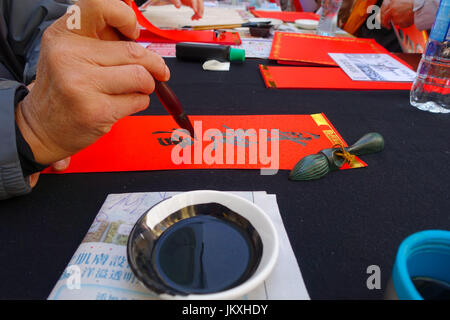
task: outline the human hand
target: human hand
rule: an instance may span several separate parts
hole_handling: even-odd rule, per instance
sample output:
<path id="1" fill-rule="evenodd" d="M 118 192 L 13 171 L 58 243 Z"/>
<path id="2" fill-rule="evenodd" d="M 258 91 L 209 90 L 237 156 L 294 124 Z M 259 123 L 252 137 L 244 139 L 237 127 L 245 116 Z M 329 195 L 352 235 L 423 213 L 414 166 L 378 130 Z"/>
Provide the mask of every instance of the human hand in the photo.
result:
<path id="1" fill-rule="evenodd" d="M 414 24 L 414 14 L 413 10 L 414 4 L 414 0 L 384 0 L 381 9 L 381 23 L 384 28 L 391 29 L 391 23 L 402 28 L 406 28 Z"/>
<path id="2" fill-rule="evenodd" d="M 194 10 L 194 14 L 191 19 L 194 20 L 198 20 L 202 18 L 203 16 L 204 8 L 203 4 L 203 0 L 149 0 L 140 7 L 140 8 L 145 9 L 150 6 L 159 5 L 164 5 L 168 3 L 172 3 L 175 7 L 179 9 L 183 5 L 190 7 Z"/>
<path id="3" fill-rule="evenodd" d="M 182 4 L 186 6 L 188 6 L 192 8 L 194 12 L 194 14 L 191 19 L 194 20 L 198 20 L 202 18 L 204 13 L 204 7 L 203 0 L 170 0 L 173 5 L 177 8 L 180 8 Z"/>
<path id="4" fill-rule="evenodd" d="M 203 0 L 148 0 L 148 1 L 141 5 L 140 7 L 141 9 L 145 9 L 149 7 L 149 6 L 166 5 L 170 3 L 172 3 L 176 8 L 180 8 L 182 4 L 183 5 L 191 7 L 194 11 L 194 15 L 190 18 L 193 20 L 199 20 L 203 15 L 204 11 L 204 7 Z"/>
<path id="5" fill-rule="evenodd" d="M 133 10 L 120 0 L 81 0 L 76 3 L 81 9 L 81 30 L 68 30 L 66 22 L 70 15 L 66 14 L 47 29 L 43 35 L 36 79 L 29 93 L 16 109 L 16 121 L 22 134 L 32 149 L 36 161 L 45 165 L 64 159 L 93 143 L 109 131 L 117 120 L 146 108 L 149 103 L 149 94 L 153 92 L 155 85 L 154 80 L 167 81 L 171 75 L 169 70 L 160 56 L 131 41 L 117 41 L 125 38 L 136 39 L 139 35 L 139 30 Z"/>

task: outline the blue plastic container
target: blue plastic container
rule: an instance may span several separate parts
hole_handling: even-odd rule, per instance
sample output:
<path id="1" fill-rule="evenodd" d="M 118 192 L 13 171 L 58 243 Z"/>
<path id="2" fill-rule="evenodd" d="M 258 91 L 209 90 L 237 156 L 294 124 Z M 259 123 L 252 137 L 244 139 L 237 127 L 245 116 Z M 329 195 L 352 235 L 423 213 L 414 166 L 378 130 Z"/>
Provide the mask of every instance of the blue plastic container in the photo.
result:
<path id="1" fill-rule="evenodd" d="M 436 230 L 429 230 L 416 233 L 410 236 L 403 241 L 399 247 L 394 265 L 391 284 L 386 293 L 388 299 L 396 298 L 402 300 L 424 300 L 418 291 L 413 283 L 412 279 L 416 277 L 423 277 L 430 278 L 448 283 L 450 283 L 450 231 Z"/>

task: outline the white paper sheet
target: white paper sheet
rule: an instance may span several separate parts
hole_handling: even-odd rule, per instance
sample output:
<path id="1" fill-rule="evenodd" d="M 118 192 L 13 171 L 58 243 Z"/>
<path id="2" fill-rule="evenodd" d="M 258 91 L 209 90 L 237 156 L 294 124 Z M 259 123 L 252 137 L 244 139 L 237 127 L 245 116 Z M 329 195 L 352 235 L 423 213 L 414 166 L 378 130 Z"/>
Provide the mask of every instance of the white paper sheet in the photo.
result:
<path id="1" fill-rule="evenodd" d="M 387 54 L 353 54 L 333 53 L 329 53 L 329 55 L 353 81 L 381 81 L 404 82 L 410 82 L 414 80 L 416 73 L 392 57 Z"/>
<path id="2" fill-rule="evenodd" d="M 256 38 L 241 38 L 242 44 L 238 46 L 232 46 L 236 48 L 244 49 L 245 51 L 246 58 L 255 58 L 268 59 L 271 50 L 272 44 L 272 39 Z"/>
<path id="3" fill-rule="evenodd" d="M 177 193 L 178 192 L 153 192 L 147 193 L 112 194 L 108 196 L 83 241 L 73 256 L 63 274 L 47 299 L 54 300 L 76 299 L 91 300 L 118 300 L 141 299 L 157 299 L 157 297 L 142 285 L 135 277 L 128 264 L 126 256 L 126 244 L 129 232 L 136 221 L 144 212 L 157 203 Z M 244 299 L 272 300 L 281 299 L 310 299 L 283 224 L 276 200 L 276 196 L 261 192 L 232 192 L 253 202 L 264 210 L 270 217 L 274 223 L 280 237 L 280 253 L 278 263 L 271 274 L 262 285 L 241 298 Z"/>
<path id="4" fill-rule="evenodd" d="M 221 24 L 243 24 L 245 21 L 236 9 L 221 8 L 213 7 L 204 7 L 204 14 L 202 18 L 198 20 L 190 20 L 194 12 L 191 8 L 183 6 L 178 9 L 172 5 L 165 5 L 163 6 L 154 6 L 146 8 L 143 14 L 150 22 L 159 28 L 180 28 L 186 26 L 218 25 Z"/>

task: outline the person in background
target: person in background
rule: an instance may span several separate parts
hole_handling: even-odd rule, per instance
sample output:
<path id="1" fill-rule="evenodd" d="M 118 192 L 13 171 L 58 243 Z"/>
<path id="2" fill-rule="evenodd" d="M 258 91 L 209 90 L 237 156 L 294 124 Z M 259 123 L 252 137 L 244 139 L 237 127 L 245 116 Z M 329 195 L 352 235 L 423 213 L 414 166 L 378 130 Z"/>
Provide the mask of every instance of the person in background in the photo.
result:
<path id="1" fill-rule="evenodd" d="M 396 25 L 402 28 L 406 28 L 414 24 L 418 30 L 430 30 L 433 24 L 441 0 L 384 0 L 381 9 L 381 23 L 384 28 L 388 29 L 392 28 L 392 24 Z"/>
<path id="2" fill-rule="evenodd" d="M 321 0 L 297 0 L 300 4 L 304 12 L 315 12 L 320 6 Z M 295 5 L 293 3 L 294 0 L 280 0 L 280 6 L 283 11 L 296 11 Z"/>
<path id="3" fill-rule="evenodd" d="M 147 0 L 135 0 L 135 3 L 139 6 L 144 9 L 149 6 L 157 5 L 161 5 L 172 4 L 177 8 L 181 8 L 182 5 L 187 6 L 192 8 L 195 14 L 192 16 L 192 20 L 198 20 L 202 18 L 204 13 L 204 5 L 203 0 Z"/>
<path id="4" fill-rule="evenodd" d="M 339 26 L 344 30 L 353 35 L 360 38 L 371 38 L 375 40 L 386 49 L 391 52 L 402 52 L 402 50 L 395 33 L 393 30 L 377 27 L 375 19 L 380 19 L 376 15 L 376 11 L 370 9 L 370 7 L 374 5 L 380 7 L 382 4 L 383 0 L 344 0 L 338 15 Z"/>
<path id="5" fill-rule="evenodd" d="M 321 0 L 299 0 L 304 12 L 315 12 L 320 6 Z"/>

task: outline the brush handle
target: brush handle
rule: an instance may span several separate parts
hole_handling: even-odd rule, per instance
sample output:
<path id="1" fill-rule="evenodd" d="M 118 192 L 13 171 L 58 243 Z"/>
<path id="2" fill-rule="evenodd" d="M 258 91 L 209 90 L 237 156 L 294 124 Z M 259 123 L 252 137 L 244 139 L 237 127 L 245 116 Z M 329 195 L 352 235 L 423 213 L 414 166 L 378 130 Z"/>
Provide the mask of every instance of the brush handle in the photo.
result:
<path id="1" fill-rule="evenodd" d="M 174 117 L 177 117 L 184 112 L 181 104 L 174 92 L 171 89 L 166 82 L 161 82 L 155 79 L 155 92 L 157 96 L 161 102 L 168 112 L 170 114 Z"/>
<path id="2" fill-rule="evenodd" d="M 346 148 L 346 151 L 353 155 L 359 156 L 362 155 L 370 154 L 382 151 L 384 147 L 384 140 L 382 136 L 378 133 L 368 133 L 362 137 L 350 147 Z"/>

